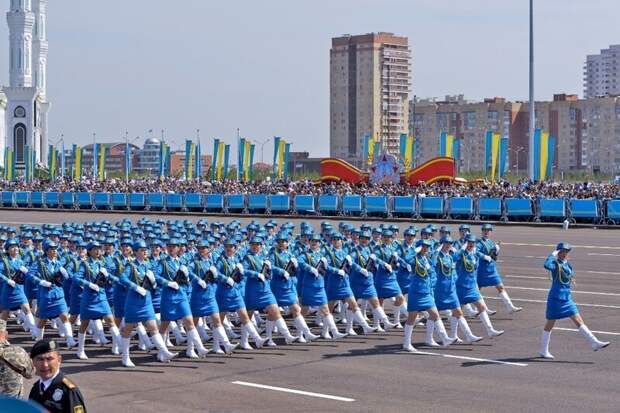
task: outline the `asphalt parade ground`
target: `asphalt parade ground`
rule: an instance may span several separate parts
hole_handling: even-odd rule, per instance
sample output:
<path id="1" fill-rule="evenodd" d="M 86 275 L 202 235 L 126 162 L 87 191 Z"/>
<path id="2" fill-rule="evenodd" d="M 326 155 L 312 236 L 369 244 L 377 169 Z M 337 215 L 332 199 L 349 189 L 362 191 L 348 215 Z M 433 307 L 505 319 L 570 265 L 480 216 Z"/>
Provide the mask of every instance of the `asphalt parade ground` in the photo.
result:
<path id="1" fill-rule="evenodd" d="M 502 243 L 499 266 L 509 293 L 516 305 L 523 307 L 523 312 L 508 315 L 494 288 L 483 289 L 488 306 L 499 312 L 492 318 L 495 328 L 505 330 L 505 335 L 470 345 L 454 345 L 447 348 L 424 347 L 424 327 L 416 327 L 413 336 L 414 345 L 424 354 L 412 354 L 401 351 L 402 329 L 344 338 L 338 341 L 319 340 L 310 344 L 280 345 L 274 348 L 237 352 L 231 356 L 209 355 L 202 361 L 184 358 L 184 347 L 175 348 L 182 355 L 170 364 L 159 364 L 153 355 L 133 349 L 132 358 L 137 367 L 133 369 L 122 368 L 119 356 L 112 356 L 107 348 L 98 347 L 87 340 L 87 361 L 78 360 L 72 352 L 63 351 L 63 369 L 81 388 L 90 412 L 151 412 L 155 411 L 194 412 L 200 411 L 221 412 L 421 411 L 428 412 L 524 412 L 528 411 L 597 412 L 619 412 L 620 405 L 620 231 L 587 228 L 563 230 L 556 227 L 495 226 L 493 239 Z M 576 284 L 573 288 L 574 297 L 587 324 L 601 340 L 612 342 L 608 348 L 594 353 L 569 319 L 558 322 L 551 338 L 550 350 L 556 360 L 537 359 L 541 331 L 545 320 L 546 295 L 550 284 L 548 272 L 542 267 L 544 260 L 560 240 L 574 245 L 570 258 L 576 273 Z M 0 222 L 11 225 L 93 221 L 107 219 L 113 222 L 126 217 L 135 221 L 144 215 L 138 214 L 75 213 L 2 210 Z M 11 324 L 11 341 L 29 348 L 33 342 Z M 149 214 L 148 218 L 189 219 L 196 221 L 205 216 L 183 217 Z M 484 335 L 479 321 L 469 319 L 474 334 Z M 233 218 L 217 217 L 212 220 L 225 221 Z M 454 236 L 457 225 L 451 225 Z M 320 221 L 312 221 L 316 229 Z M 307 320 L 313 326 L 314 317 Z"/>

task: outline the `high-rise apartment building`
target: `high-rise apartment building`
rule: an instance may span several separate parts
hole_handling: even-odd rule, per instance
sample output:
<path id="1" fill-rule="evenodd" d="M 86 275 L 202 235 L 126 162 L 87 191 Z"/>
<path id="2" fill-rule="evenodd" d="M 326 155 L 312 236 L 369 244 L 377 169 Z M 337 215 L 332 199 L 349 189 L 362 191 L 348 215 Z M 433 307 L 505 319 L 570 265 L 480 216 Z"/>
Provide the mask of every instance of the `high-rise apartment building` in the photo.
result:
<path id="1" fill-rule="evenodd" d="M 600 54 L 592 55 L 588 55 L 584 67 L 584 99 L 608 96 L 620 96 L 620 45 L 612 45 L 607 49 L 603 49 Z"/>
<path id="2" fill-rule="evenodd" d="M 409 97 L 411 86 L 411 51 L 406 37 L 402 37 L 389 33 L 380 32 L 354 36 L 348 35 L 332 39 L 332 47 L 330 51 L 330 156 L 345 159 L 355 164 L 361 163 L 363 156 L 363 136 L 370 135 L 379 139 L 383 148 L 393 154 L 398 154 L 400 133 L 408 133 Z"/>

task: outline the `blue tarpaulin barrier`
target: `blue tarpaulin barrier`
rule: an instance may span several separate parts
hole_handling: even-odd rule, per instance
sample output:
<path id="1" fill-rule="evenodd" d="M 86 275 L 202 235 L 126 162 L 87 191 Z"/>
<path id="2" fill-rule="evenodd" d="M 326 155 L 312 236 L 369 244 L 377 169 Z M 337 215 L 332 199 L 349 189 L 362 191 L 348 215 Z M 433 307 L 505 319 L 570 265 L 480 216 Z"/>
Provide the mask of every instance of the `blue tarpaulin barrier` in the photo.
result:
<path id="1" fill-rule="evenodd" d="M 147 195 L 147 204 L 149 209 L 154 210 L 159 210 L 164 209 L 165 205 L 164 193 L 150 193 L 148 194 Z"/>
<path id="2" fill-rule="evenodd" d="M 508 217 L 520 217 L 533 218 L 533 213 L 532 204 L 531 200 L 527 199 L 517 198 L 509 198 L 505 199 L 506 213 Z"/>
<path id="3" fill-rule="evenodd" d="M 333 214 L 338 212 L 338 197 L 335 195 L 319 195 L 319 213 L 326 213 Z"/>
<path id="4" fill-rule="evenodd" d="M 42 207 L 44 203 L 43 197 L 43 193 L 41 192 L 32 192 L 31 195 L 31 199 L 30 203 L 32 207 Z"/>
<path id="5" fill-rule="evenodd" d="M 44 194 L 44 202 L 47 207 L 52 208 L 56 208 L 59 206 L 60 202 L 60 194 L 57 192 L 48 192 Z"/>
<path id="6" fill-rule="evenodd" d="M 440 197 L 423 197 L 419 199 L 421 203 L 420 208 L 420 212 L 422 216 L 437 215 L 442 215 L 444 212 L 444 199 Z"/>
<path id="7" fill-rule="evenodd" d="M 258 211 L 262 212 L 267 210 L 267 196 L 262 194 L 249 194 L 248 197 L 248 210 L 254 212 Z"/>
<path id="8" fill-rule="evenodd" d="M 290 199 L 288 195 L 270 195 L 269 198 L 270 208 L 271 212 L 288 212 L 290 209 Z"/>
<path id="9" fill-rule="evenodd" d="M 29 205 L 29 203 L 30 193 L 28 192 L 21 191 L 19 192 L 15 192 L 15 204 L 20 207 L 25 207 Z"/>
<path id="10" fill-rule="evenodd" d="M 6 207 L 10 207 L 13 206 L 14 197 L 14 193 L 5 191 L 1 195 L 2 205 Z"/>
<path id="11" fill-rule="evenodd" d="M 74 193 L 70 192 L 63 192 L 61 195 L 61 202 L 63 207 L 66 208 L 71 208 L 73 207 L 75 202 L 75 198 Z"/>
<path id="12" fill-rule="evenodd" d="M 539 214 L 540 218 L 562 218 L 566 217 L 566 203 L 564 199 L 554 199 L 541 198 L 539 201 Z"/>
<path id="13" fill-rule="evenodd" d="M 598 202 L 594 199 L 570 199 L 571 215 L 572 218 L 579 218 L 596 219 L 600 217 L 599 213 Z"/>
<path id="14" fill-rule="evenodd" d="M 76 202 L 79 208 L 90 208 L 92 207 L 92 203 L 91 194 L 87 192 L 79 192 L 77 193 L 76 194 Z"/>
<path id="15" fill-rule="evenodd" d="M 205 197 L 205 207 L 208 211 L 217 212 L 223 212 L 224 208 L 224 198 L 223 194 L 206 194 Z"/>
<path id="16" fill-rule="evenodd" d="M 94 206 L 97 208 L 102 208 L 100 209 L 107 208 L 105 209 L 110 208 L 110 194 L 108 193 L 99 192 L 94 194 Z"/>
<path id="17" fill-rule="evenodd" d="M 362 210 L 362 197 L 358 195 L 344 195 L 342 198 L 342 209 L 344 214 L 347 215 L 360 214 Z"/>
<path id="18" fill-rule="evenodd" d="M 416 208 L 415 197 L 411 196 L 394 196 L 393 199 L 393 213 L 400 215 L 410 216 L 416 213 Z"/>
<path id="19" fill-rule="evenodd" d="M 297 195 L 295 198 L 295 211 L 298 213 L 315 213 L 315 203 L 314 196 L 310 195 Z"/>
<path id="20" fill-rule="evenodd" d="M 146 195 L 143 193 L 133 193 L 129 195 L 129 207 L 132 209 L 141 210 L 139 209 L 144 209 L 146 206 Z"/>
<path id="21" fill-rule="evenodd" d="M 455 216 L 469 216 L 473 215 L 474 211 L 474 204 L 472 199 L 468 197 L 455 197 L 448 200 L 449 208 L 448 206 L 450 215 Z"/>
<path id="22" fill-rule="evenodd" d="M 478 214 L 481 216 L 496 216 L 498 217 L 502 215 L 502 204 L 501 199 L 497 198 L 480 198 L 478 201 Z"/>
<path id="23" fill-rule="evenodd" d="M 245 209 L 245 199 L 244 195 L 240 194 L 236 194 L 227 196 L 228 210 L 235 211 L 241 211 Z"/>
<path id="24" fill-rule="evenodd" d="M 202 200 L 202 195 L 197 193 L 187 193 L 184 197 L 184 207 L 191 210 L 199 210 L 203 209 Z"/>
<path id="25" fill-rule="evenodd" d="M 366 196 L 366 212 L 369 214 L 379 214 L 387 216 L 388 214 L 388 200 L 386 196 Z"/>
<path id="26" fill-rule="evenodd" d="M 127 206 L 127 198 L 125 193 L 112 193 L 111 196 L 111 205 L 113 209 L 125 209 Z"/>
<path id="27" fill-rule="evenodd" d="M 179 210 L 183 209 L 183 202 L 182 195 L 180 194 L 166 194 L 166 208 L 169 210 Z"/>

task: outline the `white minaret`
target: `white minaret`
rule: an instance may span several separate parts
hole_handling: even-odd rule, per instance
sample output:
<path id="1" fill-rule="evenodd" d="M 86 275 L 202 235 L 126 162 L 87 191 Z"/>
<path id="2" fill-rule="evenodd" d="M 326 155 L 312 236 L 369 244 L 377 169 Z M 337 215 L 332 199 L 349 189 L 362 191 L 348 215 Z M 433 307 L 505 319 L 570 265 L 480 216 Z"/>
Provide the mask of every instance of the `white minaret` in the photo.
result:
<path id="1" fill-rule="evenodd" d="M 23 168 L 24 160 L 25 146 L 28 145 L 36 151 L 36 162 L 47 163 L 47 115 L 50 106 L 46 98 L 46 69 L 48 48 L 46 34 L 46 18 L 47 0 L 11 0 L 10 9 L 7 13 L 7 20 L 9 28 L 9 56 L 10 86 L 3 89 L 7 100 L 5 118 L 6 145 L 13 150 L 18 168 Z"/>

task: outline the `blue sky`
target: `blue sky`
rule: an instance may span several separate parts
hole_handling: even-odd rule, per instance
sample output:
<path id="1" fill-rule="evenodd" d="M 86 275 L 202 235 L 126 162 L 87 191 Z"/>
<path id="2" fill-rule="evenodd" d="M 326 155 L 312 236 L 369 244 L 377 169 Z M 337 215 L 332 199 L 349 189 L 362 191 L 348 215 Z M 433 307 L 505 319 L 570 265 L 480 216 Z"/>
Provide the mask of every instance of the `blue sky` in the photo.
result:
<path id="1" fill-rule="evenodd" d="M 118 140 L 127 130 L 131 138 L 148 136 L 149 129 L 158 137 L 162 128 L 175 149 L 200 129 L 203 145 L 210 152 L 214 136 L 234 143 L 237 127 L 243 136 L 260 142 L 277 134 L 293 142 L 292 151 L 309 151 L 315 157 L 329 154 L 329 49 L 332 36 L 382 31 L 408 36 L 413 53 L 413 95 L 429 97 L 463 93 L 471 100 L 500 95 L 517 101 L 527 99 L 528 19 L 528 0 L 253 0 L 221 1 L 199 0 L 63 0 L 49 2 L 48 35 L 50 44 L 48 76 L 48 95 L 53 104 L 49 124 L 51 141 L 63 134 L 66 142 L 88 143 L 94 132 L 105 141 Z M 616 0 L 536 0 L 537 99 L 550 99 L 553 93 L 582 93 L 582 68 L 586 55 L 620 42 L 620 3 Z M 0 70 L 0 84 L 8 84 L 8 30 L 5 23 L 0 26 L 0 54 L 5 67 Z M 9 2 L 4 0 L 4 13 Z"/>

